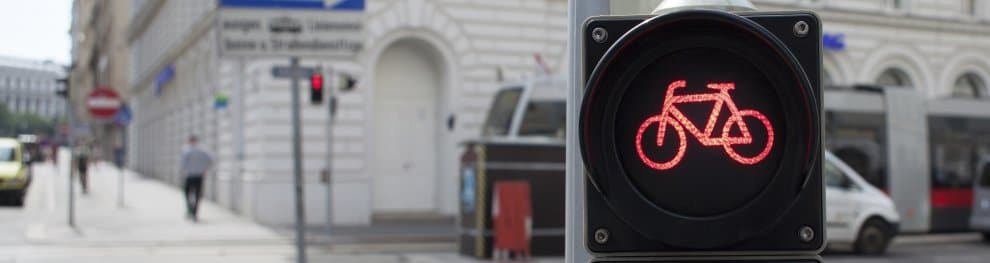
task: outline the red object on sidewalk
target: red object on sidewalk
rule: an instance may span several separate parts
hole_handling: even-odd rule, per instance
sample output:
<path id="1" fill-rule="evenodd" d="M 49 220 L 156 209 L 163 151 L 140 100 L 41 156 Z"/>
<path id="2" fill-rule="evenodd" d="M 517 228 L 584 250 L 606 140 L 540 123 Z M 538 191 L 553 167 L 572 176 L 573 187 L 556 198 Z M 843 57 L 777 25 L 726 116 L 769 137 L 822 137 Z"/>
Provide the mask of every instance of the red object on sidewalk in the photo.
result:
<path id="1" fill-rule="evenodd" d="M 498 252 L 520 252 L 523 256 L 527 258 L 531 255 L 530 250 L 530 240 L 532 217 L 530 186 L 528 181 L 504 181 L 496 182 L 494 187 L 495 193 L 492 215 L 494 223 L 494 241 L 493 254 L 497 260 Z"/>

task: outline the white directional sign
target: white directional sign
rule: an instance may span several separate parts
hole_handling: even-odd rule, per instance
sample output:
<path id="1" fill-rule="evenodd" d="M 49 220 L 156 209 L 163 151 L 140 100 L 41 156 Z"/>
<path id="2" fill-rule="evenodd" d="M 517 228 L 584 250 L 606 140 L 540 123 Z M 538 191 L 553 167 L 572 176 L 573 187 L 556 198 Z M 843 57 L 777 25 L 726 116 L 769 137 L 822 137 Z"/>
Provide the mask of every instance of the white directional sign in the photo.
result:
<path id="1" fill-rule="evenodd" d="M 308 67 L 299 67 L 294 72 L 291 66 L 274 66 L 271 71 L 274 78 L 290 78 L 295 77 L 304 78 L 309 76 L 317 72 L 316 68 Z"/>
<path id="2" fill-rule="evenodd" d="M 311 57 L 334 57 L 347 58 L 355 56 L 364 46 L 363 19 L 363 4 L 357 8 L 350 6 L 316 5 L 310 6 L 308 1 L 236 1 L 224 0 L 222 4 L 217 24 L 221 56 L 228 57 L 283 57 L 288 56 Z"/>

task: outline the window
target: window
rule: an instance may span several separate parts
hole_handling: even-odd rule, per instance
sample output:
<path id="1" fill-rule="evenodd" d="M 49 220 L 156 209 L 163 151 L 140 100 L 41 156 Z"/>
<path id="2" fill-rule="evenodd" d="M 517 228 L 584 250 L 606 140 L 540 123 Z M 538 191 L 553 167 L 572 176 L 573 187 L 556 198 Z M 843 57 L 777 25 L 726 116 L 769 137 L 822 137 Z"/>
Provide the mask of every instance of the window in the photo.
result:
<path id="1" fill-rule="evenodd" d="M 909 87 L 913 86 L 907 74 L 903 70 L 896 68 L 889 68 L 884 71 L 878 76 L 876 80 L 876 84 L 883 86 Z"/>
<path id="2" fill-rule="evenodd" d="M 521 123 L 518 134 L 521 136 L 546 136 L 554 138 L 563 138 L 565 133 L 566 106 L 564 101 L 534 101 L 528 105 Z"/>
<path id="3" fill-rule="evenodd" d="M 939 141 L 933 145 L 934 150 L 933 163 L 934 172 L 933 179 L 933 187 L 966 188 L 972 185 L 974 177 L 973 170 L 975 161 L 974 146 L 970 144 L 957 141 L 953 142 Z"/>
<path id="4" fill-rule="evenodd" d="M 824 162 L 823 172 L 825 176 L 826 185 L 827 187 L 844 188 L 844 187 L 850 189 L 855 188 L 846 174 L 829 159 Z"/>
<path id="5" fill-rule="evenodd" d="M 981 6 L 979 5 L 977 0 L 970 0 L 966 1 L 967 4 L 968 5 L 964 6 L 964 11 L 970 15 L 975 17 L 980 15 L 979 9 Z"/>
<path id="6" fill-rule="evenodd" d="M 977 98 L 986 96 L 986 88 L 984 82 L 980 78 L 980 77 L 973 73 L 965 73 L 957 78 L 953 86 L 951 93 L 951 97 L 972 98 Z"/>
<path id="7" fill-rule="evenodd" d="M 981 168 L 980 182 L 980 186 L 986 188 L 990 188 L 990 162 L 986 163 L 985 162 Z"/>
<path id="8" fill-rule="evenodd" d="M 482 136 L 503 136 L 508 135 L 514 113 L 522 92 L 522 86 L 504 90 L 497 93 L 493 102 L 483 129 Z"/>
<path id="9" fill-rule="evenodd" d="M 900 10 L 904 8 L 905 6 L 905 0 L 891 0 L 892 3 L 891 3 L 894 10 Z"/>
<path id="10" fill-rule="evenodd" d="M 15 153 L 14 148 L 10 147 L 0 147 L 0 162 L 8 162 L 15 161 Z"/>
<path id="11" fill-rule="evenodd" d="M 825 176 L 826 185 L 830 187 L 840 187 L 844 176 L 839 168 L 835 166 L 832 162 L 826 161 L 824 163 L 824 167 L 823 171 Z"/>

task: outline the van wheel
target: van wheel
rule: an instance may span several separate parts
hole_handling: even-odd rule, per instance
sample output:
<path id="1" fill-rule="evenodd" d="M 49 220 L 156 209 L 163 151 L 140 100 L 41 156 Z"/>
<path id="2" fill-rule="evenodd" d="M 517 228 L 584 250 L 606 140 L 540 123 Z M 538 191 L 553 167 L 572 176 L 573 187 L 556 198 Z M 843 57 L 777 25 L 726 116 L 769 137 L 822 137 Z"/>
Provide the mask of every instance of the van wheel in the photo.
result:
<path id="1" fill-rule="evenodd" d="M 990 243 L 990 232 L 982 232 L 982 238 L 984 242 Z"/>
<path id="2" fill-rule="evenodd" d="M 880 255 L 884 253 L 888 246 L 891 239 L 889 228 L 886 223 L 881 220 L 875 219 L 869 219 L 863 226 L 860 231 L 854 244 L 854 247 L 857 253 L 871 255 Z"/>

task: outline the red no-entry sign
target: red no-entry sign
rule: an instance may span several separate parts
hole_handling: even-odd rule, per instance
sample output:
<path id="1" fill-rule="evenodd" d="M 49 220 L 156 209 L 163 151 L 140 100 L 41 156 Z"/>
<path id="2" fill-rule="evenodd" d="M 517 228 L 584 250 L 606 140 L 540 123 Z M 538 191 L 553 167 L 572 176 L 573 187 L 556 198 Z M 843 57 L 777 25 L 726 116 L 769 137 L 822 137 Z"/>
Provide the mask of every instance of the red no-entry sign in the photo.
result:
<path id="1" fill-rule="evenodd" d="M 89 94 L 86 100 L 86 104 L 88 111 L 92 117 L 99 119 L 110 119 L 116 114 L 120 107 L 122 102 L 116 91 L 108 87 L 98 87 Z"/>

